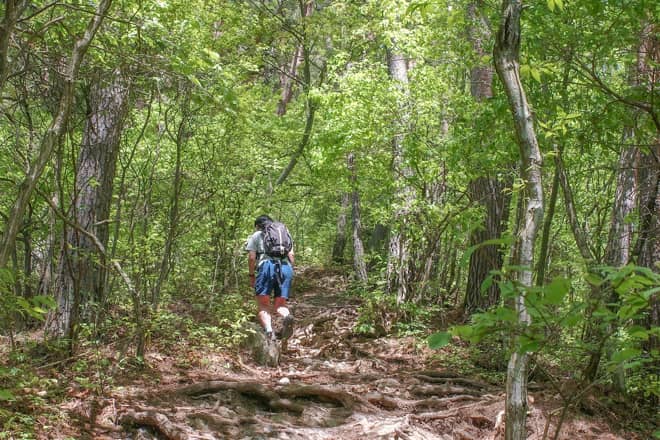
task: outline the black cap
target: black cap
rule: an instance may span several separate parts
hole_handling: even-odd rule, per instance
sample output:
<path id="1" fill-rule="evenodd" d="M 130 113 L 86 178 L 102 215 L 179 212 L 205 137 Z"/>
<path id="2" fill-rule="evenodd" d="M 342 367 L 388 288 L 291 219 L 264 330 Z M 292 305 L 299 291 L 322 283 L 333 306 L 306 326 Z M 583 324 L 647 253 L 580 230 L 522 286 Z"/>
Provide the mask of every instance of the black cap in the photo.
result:
<path id="1" fill-rule="evenodd" d="M 264 229 L 265 225 L 273 222 L 272 218 L 267 215 L 261 215 L 255 219 L 254 225 L 260 229 Z"/>

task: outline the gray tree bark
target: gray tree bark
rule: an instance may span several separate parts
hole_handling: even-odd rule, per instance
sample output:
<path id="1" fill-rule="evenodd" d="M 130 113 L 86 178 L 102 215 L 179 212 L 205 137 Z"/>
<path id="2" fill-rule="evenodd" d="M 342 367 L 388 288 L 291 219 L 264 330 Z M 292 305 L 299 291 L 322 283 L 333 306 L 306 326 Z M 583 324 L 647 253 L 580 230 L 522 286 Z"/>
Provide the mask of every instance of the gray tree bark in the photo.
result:
<path id="1" fill-rule="evenodd" d="M 344 192 L 341 197 L 340 212 L 337 220 L 335 242 L 333 246 L 332 259 L 335 262 L 341 264 L 344 262 L 344 252 L 347 240 L 346 232 L 347 224 L 347 214 L 350 202 L 350 196 L 348 192 Z"/>
<path id="2" fill-rule="evenodd" d="M 511 260 L 512 264 L 523 269 L 516 273 L 517 281 L 525 288 L 533 285 L 534 250 L 537 234 L 543 220 L 542 160 L 533 124 L 533 117 L 520 79 L 519 68 L 519 55 L 521 32 L 520 22 L 522 9 L 522 0 L 503 0 L 500 25 L 494 49 L 494 59 L 496 70 L 504 86 L 512 115 L 521 157 L 520 176 L 525 185 L 519 198 L 521 211 L 520 222 L 517 226 L 516 241 Z M 526 438 L 527 388 L 527 369 L 529 357 L 528 353 L 520 353 L 514 349 L 509 361 L 507 373 L 505 412 L 506 411 L 505 439 L 510 440 L 522 440 Z M 519 324 L 524 327 L 531 323 L 531 318 L 527 310 L 524 295 L 519 295 L 515 301 Z"/>
<path id="3" fill-rule="evenodd" d="M 403 101 L 399 103 L 400 115 L 399 119 L 396 123 L 395 134 L 392 140 L 393 158 L 392 162 L 395 184 L 397 188 L 394 197 L 396 208 L 393 220 L 393 225 L 389 243 L 389 250 L 387 270 L 387 282 L 388 292 L 396 294 L 396 300 L 398 305 L 408 300 L 411 294 L 411 258 L 410 241 L 406 233 L 406 225 L 414 200 L 414 190 L 409 186 L 408 181 L 412 176 L 412 170 L 405 163 L 404 141 L 409 119 L 408 98 L 408 68 L 406 58 L 400 53 L 390 50 L 388 54 L 388 67 L 390 75 L 399 91 L 402 97 Z"/>
<path id="4" fill-rule="evenodd" d="M 488 240 L 500 238 L 505 230 L 511 197 L 505 190 L 509 183 L 492 176 L 483 176 L 470 182 L 468 189 L 471 200 L 482 205 L 485 210 L 484 226 L 472 232 L 470 238 L 470 246 L 476 246 Z M 484 245 L 477 248 L 470 256 L 466 294 L 463 309 L 466 316 L 478 311 L 484 311 L 498 303 L 499 299 L 499 289 L 495 283 L 482 292 L 481 287 L 491 271 L 501 269 L 504 260 L 503 247 L 499 245 Z"/>
<path id="5" fill-rule="evenodd" d="M 117 71 L 112 76 L 112 81 L 108 84 L 101 75 L 95 79 L 88 96 L 88 114 L 83 131 L 82 142 L 76 169 L 74 194 L 72 203 L 74 223 L 97 239 L 105 250 L 109 237 L 109 219 L 113 185 L 122 131 L 128 108 L 129 87 L 121 72 Z M 67 231 L 65 244 L 60 257 L 55 283 L 56 310 L 49 319 L 49 329 L 53 335 L 71 337 L 74 333 L 74 328 L 80 318 L 91 319 L 91 312 L 87 307 L 95 303 L 97 313 L 105 298 L 105 289 L 107 280 L 105 254 L 99 254 L 98 248 L 89 235 L 82 234 L 79 229 L 74 228 Z"/>
<path id="6" fill-rule="evenodd" d="M 41 176 L 49 160 L 55 146 L 65 130 L 73 104 L 75 83 L 81 63 L 93 39 L 101 25 L 113 0 L 101 0 L 97 5 L 94 16 L 90 20 L 82 36 L 75 42 L 73 51 L 64 72 L 62 80 L 62 89 L 57 110 L 50 125 L 40 143 L 38 155 L 31 164 L 28 173 L 20 184 L 16 198 L 12 206 L 0 243 L 0 268 L 5 267 L 14 247 L 17 234 L 23 221 L 23 217 L 37 182 Z"/>
<path id="7" fill-rule="evenodd" d="M 361 215 L 359 194 L 357 186 L 357 173 L 355 165 L 355 157 L 353 153 L 349 153 L 347 157 L 347 164 L 350 174 L 352 191 L 351 195 L 352 209 L 352 216 L 353 258 L 355 274 L 359 282 L 367 282 L 368 278 L 364 256 L 364 248 L 361 236 Z"/>
<path id="8" fill-rule="evenodd" d="M 621 151 L 617 167 L 616 187 L 607 245 L 604 258 L 605 264 L 614 267 L 622 267 L 632 260 L 635 225 L 627 219 L 638 209 L 641 221 L 637 244 L 639 262 L 649 254 L 642 256 L 644 248 L 652 253 L 652 248 L 645 247 L 646 237 L 656 238 L 652 229 L 653 217 L 653 206 L 657 182 L 653 182 L 658 157 L 654 155 L 653 145 L 647 157 L 634 144 L 636 126 L 630 125 L 624 128 Z M 631 72 L 629 83 L 631 87 L 653 89 L 659 78 L 654 68 L 649 69 L 649 63 L 655 66 L 660 59 L 660 50 L 654 37 L 656 26 L 647 23 L 642 26 L 641 38 L 637 50 L 637 60 Z M 600 362 L 603 353 L 601 343 L 598 349 L 592 352 L 589 363 L 585 371 L 585 377 L 591 381 L 596 379 Z M 618 302 L 618 296 L 614 290 L 607 292 L 600 288 L 594 292 L 595 299 L 613 304 Z M 606 337 L 600 321 L 596 320 L 588 335 L 592 339 L 602 339 Z M 625 390 L 625 374 L 620 369 L 615 376 L 615 382 L 620 391 Z M 660 126 L 656 125 L 656 137 L 660 130 Z M 649 168 L 643 167 L 642 164 L 650 164 Z M 635 112 L 640 113 L 640 109 L 635 107 Z"/>
<path id="9" fill-rule="evenodd" d="M 16 24 L 28 4 L 28 0 L 5 0 L 4 15 L 0 27 L 0 92 L 2 92 L 9 73 L 10 59 L 9 48 Z"/>

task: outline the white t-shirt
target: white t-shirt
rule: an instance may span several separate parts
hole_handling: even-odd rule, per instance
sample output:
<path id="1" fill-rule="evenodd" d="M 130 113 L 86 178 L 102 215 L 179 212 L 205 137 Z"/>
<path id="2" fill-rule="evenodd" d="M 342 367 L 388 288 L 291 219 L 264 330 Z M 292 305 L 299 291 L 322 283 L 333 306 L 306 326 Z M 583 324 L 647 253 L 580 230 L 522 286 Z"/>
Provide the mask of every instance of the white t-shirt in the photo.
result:
<path id="1" fill-rule="evenodd" d="M 252 251 L 256 252 L 258 260 L 257 261 L 257 266 L 258 266 L 269 257 L 265 254 L 265 250 L 263 236 L 263 231 L 255 231 L 248 239 L 245 248 L 246 251 Z"/>

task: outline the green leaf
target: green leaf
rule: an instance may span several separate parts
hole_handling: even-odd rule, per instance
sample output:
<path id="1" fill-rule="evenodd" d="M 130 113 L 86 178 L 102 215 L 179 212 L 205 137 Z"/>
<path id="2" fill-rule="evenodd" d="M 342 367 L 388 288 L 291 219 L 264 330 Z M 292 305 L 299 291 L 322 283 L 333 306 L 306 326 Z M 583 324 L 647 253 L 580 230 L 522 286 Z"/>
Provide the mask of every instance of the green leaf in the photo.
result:
<path id="1" fill-rule="evenodd" d="M 649 300 L 653 294 L 660 292 L 660 287 L 656 287 L 651 289 L 640 292 L 640 296 L 641 295 L 647 300 Z"/>
<path id="2" fill-rule="evenodd" d="M 474 335 L 474 331 L 472 327 L 468 325 L 464 325 L 460 326 L 454 326 L 451 330 L 452 334 L 465 339 L 471 339 Z"/>
<path id="3" fill-rule="evenodd" d="M 550 11 L 554 11 L 555 7 L 555 1 L 553 0 L 547 0 L 547 4 Z"/>
<path id="4" fill-rule="evenodd" d="M 554 0 L 555 5 L 561 10 L 565 9 L 564 8 L 563 0 Z"/>
<path id="5" fill-rule="evenodd" d="M 6 400 L 4 401 L 10 401 L 15 400 L 15 396 L 8 390 L 4 389 L 0 389 L 0 401 Z"/>
<path id="6" fill-rule="evenodd" d="M 533 79 L 540 83 L 541 81 L 541 75 L 539 70 L 534 68 L 532 68 L 531 70 L 530 68 L 530 73 Z"/>
<path id="7" fill-rule="evenodd" d="M 545 300 L 550 304 L 554 305 L 558 305 L 562 303 L 564 298 L 568 292 L 570 288 L 570 281 L 567 279 L 562 277 L 558 277 L 553 279 L 551 283 L 545 287 Z"/>
<path id="8" fill-rule="evenodd" d="M 641 326 L 634 326 L 629 329 L 628 328 L 628 333 L 630 336 L 632 338 L 640 340 L 648 340 L 649 336 L 649 331 L 645 328 Z"/>
<path id="9" fill-rule="evenodd" d="M 611 360 L 613 362 L 618 364 L 624 362 L 633 358 L 637 356 L 641 353 L 641 350 L 633 348 L 626 348 L 613 354 Z"/>
<path id="10" fill-rule="evenodd" d="M 567 315 L 561 323 L 563 327 L 571 328 L 578 324 L 583 319 L 583 315 L 578 314 L 576 313 L 572 313 L 574 314 Z"/>
<path id="11" fill-rule="evenodd" d="M 540 342 L 535 340 L 527 340 L 523 342 L 522 342 L 519 348 L 519 353 L 521 354 L 538 351 L 538 350 L 540 346 Z"/>
<path id="12" fill-rule="evenodd" d="M 496 309 L 494 314 L 495 318 L 501 321 L 508 322 L 517 322 L 518 318 L 516 311 L 515 311 L 510 308 L 504 307 L 500 307 Z"/>
<path id="13" fill-rule="evenodd" d="M 598 287 L 602 285 L 604 281 L 603 279 L 595 274 L 586 274 L 585 280 L 590 284 L 596 287 Z"/>
<path id="14" fill-rule="evenodd" d="M 434 349 L 438 349 L 443 347 L 449 343 L 451 339 L 451 334 L 447 332 L 439 332 L 433 334 L 428 337 L 428 342 L 429 348 Z"/>
<path id="15" fill-rule="evenodd" d="M 628 304 L 621 307 L 617 314 L 621 319 L 626 320 L 636 316 L 639 311 L 645 307 L 634 305 Z"/>
<path id="16" fill-rule="evenodd" d="M 493 277 L 492 275 L 488 275 L 484 280 L 481 286 L 480 287 L 480 292 L 483 293 L 485 292 L 492 286 L 493 282 Z"/>

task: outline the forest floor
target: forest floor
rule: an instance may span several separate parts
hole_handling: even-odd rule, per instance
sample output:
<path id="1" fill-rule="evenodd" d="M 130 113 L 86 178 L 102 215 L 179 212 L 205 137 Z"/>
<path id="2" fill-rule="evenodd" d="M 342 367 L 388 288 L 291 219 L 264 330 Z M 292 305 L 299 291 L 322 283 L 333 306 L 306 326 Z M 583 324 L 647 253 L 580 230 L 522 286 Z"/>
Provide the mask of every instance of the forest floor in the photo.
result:
<path id="1" fill-rule="evenodd" d="M 505 394 L 501 383 L 489 383 L 478 377 L 466 377 L 447 367 L 437 353 L 427 348 L 424 342 L 412 337 L 363 338 L 352 332 L 358 317 L 359 301 L 344 294 L 345 282 L 337 273 L 307 270 L 303 275 L 305 281 L 290 303 L 296 318 L 296 328 L 281 355 L 278 368 L 255 365 L 248 349 L 242 348 L 231 352 L 191 351 L 185 355 L 155 351 L 149 352 L 145 360 L 149 368 L 140 375 L 118 378 L 100 393 L 73 386 L 59 404 L 60 413 L 66 415 L 57 420 L 41 421 L 35 437 L 65 439 L 253 439 L 340 440 L 400 439 L 404 440 L 503 439 Z M 615 432 L 611 425 L 614 415 L 602 407 L 590 416 L 572 410 L 561 427 L 559 439 L 642 439 L 638 434 Z M 553 439 L 562 401 L 548 388 L 536 385 L 529 395 L 528 439 Z"/>

